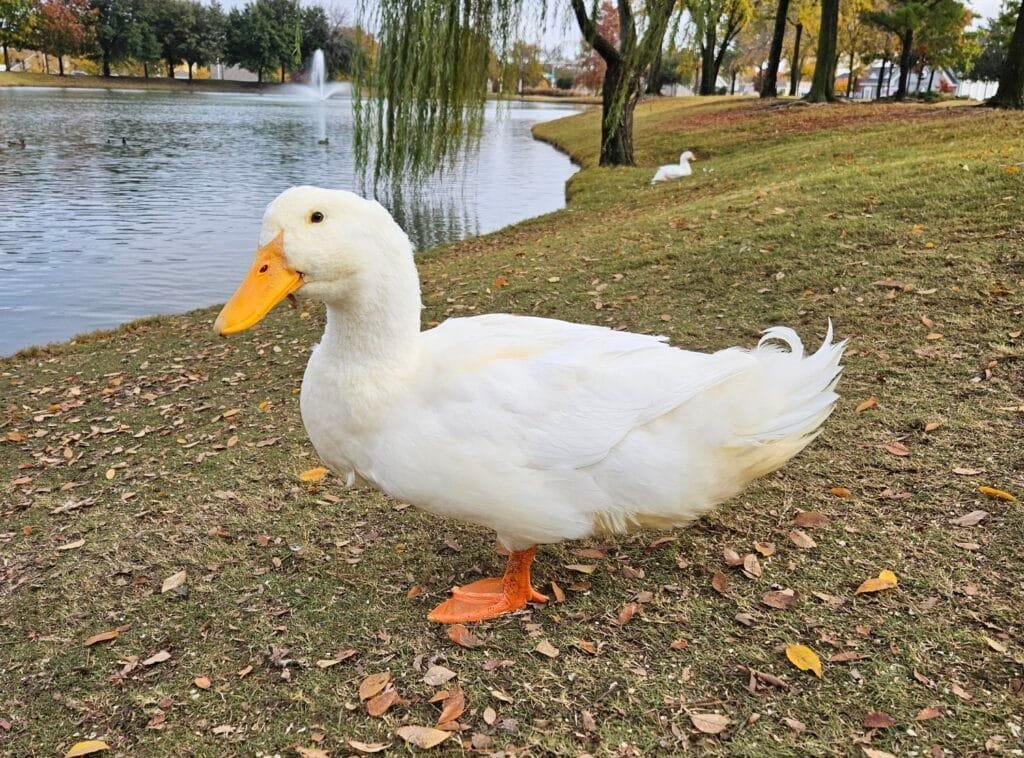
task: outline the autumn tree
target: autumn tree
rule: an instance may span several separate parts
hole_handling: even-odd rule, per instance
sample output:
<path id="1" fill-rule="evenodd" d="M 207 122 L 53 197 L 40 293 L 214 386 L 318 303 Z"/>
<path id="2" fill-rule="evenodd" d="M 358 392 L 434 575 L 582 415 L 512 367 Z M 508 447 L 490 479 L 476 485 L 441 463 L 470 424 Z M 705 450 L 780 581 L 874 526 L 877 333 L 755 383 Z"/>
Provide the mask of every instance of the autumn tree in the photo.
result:
<path id="1" fill-rule="evenodd" d="M 738 34 L 753 18 L 753 8 L 751 0 L 687 0 L 687 7 L 696 31 L 696 38 L 702 62 L 699 95 L 715 95 L 717 81 L 724 57 Z"/>
<path id="2" fill-rule="evenodd" d="M 103 77 L 111 77 L 111 65 L 124 60 L 131 54 L 133 39 L 138 30 L 133 7 L 129 0 L 90 0 L 89 7 L 91 11 L 90 22 L 92 37 L 95 42 L 94 51 L 91 56 L 100 63 Z"/>
<path id="3" fill-rule="evenodd" d="M 834 88 L 838 55 L 838 38 L 839 0 L 821 0 L 820 25 L 812 84 L 806 99 L 810 102 L 830 102 L 835 100 Z"/>
<path id="4" fill-rule="evenodd" d="M 579 74 L 575 78 L 574 85 L 596 91 L 601 87 L 607 67 L 604 58 L 584 41 L 583 43 L 586 55 Z M 619 14 L 614 4 L 609 0 L 603 0 L 596 14 L 596 22 L 599 34 L 614 46 L 619 44 Z"/>
<path id="5" fill-rule="evenodd" d="M 773 30 L 770 45 L 767 65 L 763 75 L 759 94 L 761 98 L 774 98 L 778 96 L 777 78 L 780 65 L 788 20 L 789 0 L 778 0 L 773 21 Z"/>
<path id="6" fill-rule="evenodd" d="M 39 47 L 44 53 L 58 57 L 59 74 L 64 75 L 64 56 L 74 55 L 80 53 L 86 41 L 86 22 L 89 12 L 87 0 L 43 0 L 39 7 L 39 16 L 37 34 Z"/>
<path id="7" fill-rule="evenodd" d="M 968 77 L 975 80 L 998 80 L 1001 74 L 1021 6 L 1018 0 L 1004 0 L 998 14 L 990 19 L 977 33 L 977 41 L 980 47 L 979 55 L 974 59 Z"/>
<path id="8" fill-rule="evenodd" d="M 204 66 L 220 58 L 223 52 L 225 37 L 225 16 L 217 3 L 208 6 L 198 2 L 192 2 L 192 11 L 189 25 L 186 29 L 180 52 L 181 58 L 187 64 L 189 81 L 193 80 L 193 69 L 198 66 Z"/>
<path id="9" fill-rule="evenodd" d="M 34 0 L 0 0 L 0 45 L 3 51 L 3 60 L 6 71 L 11 67 L 9 52 L 9 47 L 22 45 L 31 33 L 31 26 L 35 10 Z"/>
<path id="10" fill-rule="evenodd" d="M 876 0 L 840 0 L 840 9 L 838 29 L 838 47 L 847 58 L 848 70 L 846 97 L 851 96 L 861 62 L 870 60 L 874 57 L 873 53 L 883 45 L 884 33 L 866 20 L 865 14 L 875 9 Z"/>

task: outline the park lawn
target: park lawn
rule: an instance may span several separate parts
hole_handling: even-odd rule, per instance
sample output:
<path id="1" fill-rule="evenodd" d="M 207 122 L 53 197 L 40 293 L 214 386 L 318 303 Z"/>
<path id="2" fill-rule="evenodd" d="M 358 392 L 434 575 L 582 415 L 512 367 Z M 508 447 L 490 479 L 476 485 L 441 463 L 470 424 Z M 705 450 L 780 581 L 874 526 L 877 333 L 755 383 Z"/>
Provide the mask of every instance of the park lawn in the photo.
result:
<path id="1" fill-rule="evenodd" d="M 541 548 L 534 577 L 544 591 L 558 584 L 565 600 L 471 628 L 484 644 L 466 650 L 423 617 L 451 586 L 502 568 L 485 531 L 433 518 L 370 491 L 343 490 L 337 479 L 303 483 L 298 474 L 319 464 L 299 422 L 298 395 L 305 359 L 322 326 L 319 310 L 279 308 L 259 327 L 228 341 L 212 335 L 213 309 L 145 321 L 1 361 L 0 487 L 0 753 L 49 756 L 93 736 L 121 755 L 286 755 L 315 746 L 337 756 L 355 753 L 347 739 L 405 749 L 395 730 L 438 720 L 433 694 L 457 685 L 466 693 L 460 737 L 468 748 L 579 755 L 718 754 L 963 755 L 1020 748 L 1024 723 L 1024 505 L 979 492 L 984 485 L 1024 498 L 1024 123 L 1019 115 L 969 107 L 910 105 L 765 106 L 752 100 L 670 100 L 640 105 L 636 123 L 638 169 L 595 168 L 597 115 L 593 112 L 536 127 L 539 137 L 563 146 L 584 167 L 570 183 L 568 209 L 423 256 L 424 321 L 494 311 L 529 313 L 666 334 L 677 344 L 702 351 L 753 343 L 766 326 L 789 323 L 816 347 L 830 318 L 849 344 L 839 406 L 820 437 L 793 462 L 687 530 Z M 360 703 L 359 682 L 387 671 L 404 701 L 375 718 Z M 652 169 L 688 148 L 698 154 L 694 177 L 651 188 Z M 821 679 L 788 663 L 785 647 L 809 645 L 823 662 Z M 896 588 L 855 595 L 858 585 L 888 568 L 899 577 Z M 759 557 L 760 577 L 726 565 L 724 549 Z M 772 589 L 793 589 L 800 597 L 789 609 L 770 608 L 761 599 Z M 458 675 L 443 686 L 423 681 L 434 664 Z M 116 628 L 118 639 L 85 647 L 87 637 Z M 161 594 L 163 580 L 184 570 L 181 587 Z M 435 751 L 458 750 L 454 736 Z"/>
<path id="2" fill-rule="evenodd" d="M 67 88 L 151 90 L 155 91 L 250 92 L 262 90 L 273 90 L 275 84 L 237 81 L 204 79 L 194 79 L 190 82 L 183 79 L 172 79 L 162 76 L 140 77 L 121 76 L 107 77 L 88 75 L 78 76 L 36 73 L 14 72 L 0 72 L 0 87 L 52 87 Z"/>

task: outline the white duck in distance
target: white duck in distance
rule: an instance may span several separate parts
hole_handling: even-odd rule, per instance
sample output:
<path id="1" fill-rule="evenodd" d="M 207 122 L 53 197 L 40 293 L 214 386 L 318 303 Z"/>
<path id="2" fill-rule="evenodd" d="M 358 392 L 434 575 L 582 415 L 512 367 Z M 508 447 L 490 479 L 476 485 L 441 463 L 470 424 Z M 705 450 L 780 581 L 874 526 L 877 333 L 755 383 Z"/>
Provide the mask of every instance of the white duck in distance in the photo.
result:
<path id="1" fill-rule="evenodd" d="M 652 179 L 651 184 L 662 182 L 692 175 L 691 160 L 695 160 L 695 155 L 690 151 L 685 151 L 680 156 L 679 164 L 669 164 L 660 166 Z"/>
<path id="2" fill-rule="evenodd" d="M 504 575 L 459 587 L 427 617 L 443 624 L 489 619 L 547 599 L 533 588 L 529 575 L 537 544 L 685 525 L 741 491 L 748 482 L 782 466 L 817 435 L 834 405 L 844 343 L 831 344 L 831 323 L 822 348 L 807 356 L 795 331 L 781 326 L 769 329 L 754 349 L 731 348 L 708 354 L 673 348 L 662 338 L 543 318 L 496 314 L 450 319 L 433 329 L 420 331 L 420 286 L 410 241 L 383 206 L 348 192 L 304 186 L 287 190 L 270 203 L 263 218 L 259 249 L 247 276 L 216 319 L 215 329 L 224 336 L 255 325 L 276 303 L 295 291 L 326 303 L 326 328 L 307 365 L 301 389 L 301 413 L 309 438 L 323 462 L 349 485 L 358 479 L 426 511 L 487 527 L 510 553 Z"/>

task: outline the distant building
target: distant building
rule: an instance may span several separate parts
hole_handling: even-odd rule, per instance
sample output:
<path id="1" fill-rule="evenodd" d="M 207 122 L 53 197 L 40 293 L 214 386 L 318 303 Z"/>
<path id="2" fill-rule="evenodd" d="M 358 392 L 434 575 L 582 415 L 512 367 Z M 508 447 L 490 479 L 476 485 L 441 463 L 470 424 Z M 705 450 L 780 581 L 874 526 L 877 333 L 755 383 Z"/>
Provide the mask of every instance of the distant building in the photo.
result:
<path id="1" fill-rule="evenodd" d="M 884 63 L 880 60 L 875 60 L 864 75 L 856 77 L 852 94 L 853 99 L 871 100 L 880 97 L 889 97 L 894 95 L 899 87 L 900 67 L 894 63 Z M 925 65 L 920 72 L 911 70 L 908 77 L 908 95 L 932 92 L 956 95 L 960 80 L 950 69 L 933 69 Z"/>

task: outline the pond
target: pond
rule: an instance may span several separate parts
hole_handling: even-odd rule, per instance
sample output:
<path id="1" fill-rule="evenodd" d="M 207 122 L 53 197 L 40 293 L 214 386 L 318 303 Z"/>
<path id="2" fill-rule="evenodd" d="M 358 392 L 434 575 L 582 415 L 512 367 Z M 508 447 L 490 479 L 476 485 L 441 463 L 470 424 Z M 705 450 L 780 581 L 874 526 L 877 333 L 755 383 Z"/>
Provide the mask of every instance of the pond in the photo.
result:
<path id="1" fill-rule="evenodd" d="M 160 93 L 130 91 L 0 88 L 0 355 L 150 315 L 179 312 L 222 302 L 233 290 L 254 254 L 263 208 L 281 191 L 298 183 L 359 190 L 351 148 L 351 102 L 345 97 L 321 100 L 273 95 Z M 380 196 L 420 249 L 484 233 L 564 206 L 564 183 L 576 169 L 564 155 L 530 137 L 531 124 L 576 112 L 574 107 L 555 104 L 515 103 L 488 107 L 484 134 L 478 151 L 462 160 L 454 171 L 400 197 Z"/>

